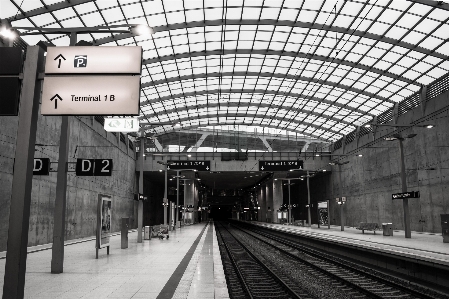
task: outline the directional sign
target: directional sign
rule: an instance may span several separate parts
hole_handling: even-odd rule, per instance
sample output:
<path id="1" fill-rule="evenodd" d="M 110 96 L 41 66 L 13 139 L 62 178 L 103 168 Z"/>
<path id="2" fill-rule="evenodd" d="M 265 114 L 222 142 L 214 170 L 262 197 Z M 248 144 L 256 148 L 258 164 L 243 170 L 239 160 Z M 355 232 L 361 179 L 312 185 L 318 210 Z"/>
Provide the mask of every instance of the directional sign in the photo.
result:
<path id="1" fill-rule="evenodd" d="M 139 115 L 140 81 L 140 76 L 77 76 L 73 77 L 45 77 L 43 87 L 41 111 L 41 115 L 126 115 L 135 116 Z"/>
<path id="2" fill-rule="evenodd" d="M 168 170 L 189 169 L 195 169 L 199 171 L 210 171 L 210 161 L 197 161 L 175 160 L 172 160 L 168 161 L 168 164 L 173 164 L 168 166 L 167 167 Z"/>
<path id="3" fill-rule="evenodd" d="M 112 173 L 113 163 L 112 159 L 77 159 L 76 166 L 76 176 L 111 176 Z"/>
<path id="4" fill-rule="evenodd" d="M 408 192 L 392 194 L 392 198 L 393 200 L 396 199 L 413 198 L 420 198 L 420 192 L 418 191 L 412 191 Z"/>
<path id="5" fill-rule="evenodd" d="M 259 171 L 288 171 L 291 169 L 303 169 L 303 161 L 301 160 L 285 161 L 274 160 L 272 161 L 259 161 Z"/>
<path id="6" fill-rule="evenodd" d="M 141 74 L 142 54 L 142 48 L 139 46 L 132 47 L 126 46 L 102 47 L 80 46 L 74 46 L 70 47 L 48 47 L 45 68 L 45 74 Z"/>
<path id="7" fill-rule="evenodd" d="M 34 164 L 33 171 L 33 175 L 49 175 L 50 167 L 50 159 L 48 158 L 34 158 Z"/>
<path id="8" fill-rule="evenodd" d="M 109 132 L 138 132 L 139 130 L 139 123 L 138 118 L 121 118 L 116 117 L 112 118 L 105 118 L 104 121 L 104 129 Z"/>

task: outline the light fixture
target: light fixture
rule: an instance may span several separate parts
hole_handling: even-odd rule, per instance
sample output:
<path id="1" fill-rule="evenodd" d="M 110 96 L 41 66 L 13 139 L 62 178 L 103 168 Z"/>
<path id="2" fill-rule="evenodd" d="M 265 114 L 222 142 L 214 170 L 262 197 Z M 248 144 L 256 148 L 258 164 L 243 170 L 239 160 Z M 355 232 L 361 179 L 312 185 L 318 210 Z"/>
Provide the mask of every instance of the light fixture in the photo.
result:
<path id="1" fill-rule="evenodd" d="M 364 125 L 366 128 L 370 128 L 371 126 L 371 124 L 366 124 Z"/>
<path id="2" fill-rule="evenodd" d="M 326 169 L 323 169 L 323 172 L 326 172 Z"/>
<path id="3" fill-rule="evenodd" d="M 159 170 L 159 172 L 162 172 L 162 170 Z"/>
<path id="4" fill-rule="evenodd" d="M 187 157 L 191 157 L 191 154 L 188 154 Z"/>
<path id="5" fill-rule="evenodd" d="M 356 155 L 359 157 L 360 157 L 364 156 L 361 154 Z"/>
<path id="6" fill-rule="evenodd" d="M 315 156 L 319 157 L 321 155 L 317 154 Z"/>
<path id="7" fill-rule="evenodd" d="M 17 34 L 11 29 L 5 28 L 7 27 L 2 27 L 0 30 L 0 35 L 5 38 L 8 39 L 12 40 L 16 38 Z"/>
<path id="8" fill-rule="evenodd" d="M 153 28 L 152 28 L 149 26 L 141 24 L 139 24 L 130 28 L 130 32 L 135 35 L 141 36 L 145 36 L 152 35 L 154 32 Z"/>
<path id="9" fill-rule="evenodd" d="M 431 124 L 424 126 L 428 129 L 430 129 L 434 127 L 434 125 Z"/>

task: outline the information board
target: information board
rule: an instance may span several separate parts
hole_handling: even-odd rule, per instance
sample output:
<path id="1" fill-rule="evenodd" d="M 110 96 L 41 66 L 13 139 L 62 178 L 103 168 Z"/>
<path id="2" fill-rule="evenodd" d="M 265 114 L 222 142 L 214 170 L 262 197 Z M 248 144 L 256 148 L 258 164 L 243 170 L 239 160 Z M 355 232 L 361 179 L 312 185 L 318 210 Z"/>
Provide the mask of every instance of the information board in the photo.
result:
<path id="1" fill-rule="evenodd" d="M 66 47 L 48 47 L 47 51 L 45 67 L 45 74 L 137 74 L 141 75 L 142 48 L 138 46 L 131 47 L 127 46 L 94 47 L 90 46 L 68 46 Z"/>
<path id="2" fill-rule="evenodd" d="M 140 81 L 140 76 L 76 76 L 72 77 L 48 77 L 44 78 L 41 111 L 41 115 L 139 115 Z"/>
<path id="3" fill-rule="evenodd" d="M 206 161 L 200 160 L 202 161 L 196 160 L 198 161 L 182 160 L 169 160 L 167 163 L 171 165 L 167 166 L 168 171 L 169 170 L 188 169 L 195 169 L 199 171 L 210 171 L 210 161 Z"/>
<path id="4" fill-rule="evenodd" d="M 290 161 L 280 160 L 273 160 L 271 161 L 259 161 L 259 171 L 288 171 L 292 169 L 303 169 L 303 161 L 301 160 L 294 160 Z"/>

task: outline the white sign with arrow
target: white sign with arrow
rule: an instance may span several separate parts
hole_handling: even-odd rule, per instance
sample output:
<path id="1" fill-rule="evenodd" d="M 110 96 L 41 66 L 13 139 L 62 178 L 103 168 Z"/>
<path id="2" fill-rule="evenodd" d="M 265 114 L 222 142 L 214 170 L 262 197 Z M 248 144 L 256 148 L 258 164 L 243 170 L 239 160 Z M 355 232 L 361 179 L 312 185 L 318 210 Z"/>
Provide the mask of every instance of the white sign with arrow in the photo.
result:
<path id="1" fill-rule="evenodd" d="M 81 46 L 74 46 L 70 47 L 48 47 L 45 68 L 45 74 L 102 74 L 106 73 L 111 74 L 141 74 L 142 54 L 142 48 L 138 46 L 133 47 L 123 46 L 107 47 Z"/>
<path id="2" fill-rule="evenodd" d="M 73 76 L 69 77 L 45 77 L 43 87 L 41 111 L 41 115 L 124 115 L 135 116 L 139 115 L 140 83 L 140 76 Z"/>

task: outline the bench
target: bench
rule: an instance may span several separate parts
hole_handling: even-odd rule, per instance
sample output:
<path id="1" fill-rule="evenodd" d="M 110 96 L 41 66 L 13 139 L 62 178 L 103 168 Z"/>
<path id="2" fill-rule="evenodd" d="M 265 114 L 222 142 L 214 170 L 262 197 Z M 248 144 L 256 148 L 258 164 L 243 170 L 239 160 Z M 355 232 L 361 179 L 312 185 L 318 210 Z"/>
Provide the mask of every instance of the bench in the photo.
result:
<path id="1" fill-rule="evenodd" d="M 355 228 L 362 231 L 363 234 L 364 232 L 364 230 L 369 230 L 374 232 L 375 235 L 376 230 L 380 230 L 380 228 L 378 224 L 376 223 L 372 223 L 360 222 L 359 226 Z"/>

